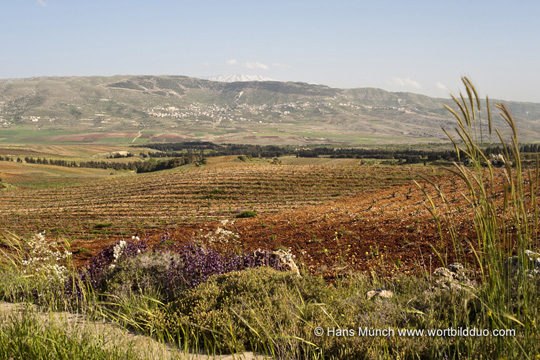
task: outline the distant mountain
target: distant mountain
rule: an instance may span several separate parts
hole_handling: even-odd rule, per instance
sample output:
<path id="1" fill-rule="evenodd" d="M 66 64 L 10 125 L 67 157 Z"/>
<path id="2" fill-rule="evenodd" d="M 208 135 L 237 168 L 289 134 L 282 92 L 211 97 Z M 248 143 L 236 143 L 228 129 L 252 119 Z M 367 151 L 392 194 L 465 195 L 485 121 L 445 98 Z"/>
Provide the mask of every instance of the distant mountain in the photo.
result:
<path id="1" fill-rule="evenodd" d="M 239 82 L 260 81 L 274 81 L 276 80 L 270 78 L 259 75 L 252 75 L 236 74 L 234 75 L 226 75 L 207 77 L 206 79 L 211 81 L 224 82 Z"/>
<path id="2" fill-rule="evenodd" d="M 455 107 L 450 100 L 409 93 L 394 93 L 372 88 L 338 89 L 327 86 L 293 82 L 261 81 L 246 81 L 224 82 L 177 76 L 116 76 L 112 77 L 49 77 L 0 80 L 0 142 L 70 142 L 116 142 L 135 143 L 189 140 L 206 140 L 231 143 L 288 144 L 333 143 L 347 145 L 364 144 L 438 142 L 447 140 L 440 127 L 451 130 L 457 125 L 444 104 Z M 519 128 L 521 141 L 536 141 L 540 136 L 540 104 L 532 103 L 505 102 L 516 119 Z M 493 125 L 502 129 L 507 129 L 498 115 Z"/>

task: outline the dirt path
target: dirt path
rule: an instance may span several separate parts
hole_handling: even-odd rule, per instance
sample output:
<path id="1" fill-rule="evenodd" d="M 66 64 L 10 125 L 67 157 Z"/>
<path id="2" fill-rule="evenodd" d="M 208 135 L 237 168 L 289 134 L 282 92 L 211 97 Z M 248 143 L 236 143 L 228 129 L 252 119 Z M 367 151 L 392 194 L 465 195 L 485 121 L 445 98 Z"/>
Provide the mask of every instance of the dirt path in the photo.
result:
<path id="1" fill-rule="evenodd" d="M 132 141 L 133 144 L 139 137 L 141 137 L 142 134 L 140 130 L 139 131 L 137 135 Z"/>
<path id="2" fill-rule="evenodd" d="M 259 360 L 266 359 L 262 356 L 249 352 L 238 354 L 215 356 L 193 353 L 186 353 L 172 346 L 163 344 L 148 336 L 138 335 L 121 328 L 109 322 L 89 320 L 85 315 L 75 314 L 67 312 L 42 312 L 35 306 L 23 303 L 11 303 L 0 301 L 0 328 L 4 322 L 18 316 L 22 317 L 32 315 L 44 323 L 52 322 L 62 328 L 69 334 L 81 334 L 85 332 L 90 332 L 104 339 L 112 339 L 105 345 L 113 347 L 129 349 L 133 349 L 145 359 L 171 359 L 208 360 L 212 359 L 219 360 Z"/>

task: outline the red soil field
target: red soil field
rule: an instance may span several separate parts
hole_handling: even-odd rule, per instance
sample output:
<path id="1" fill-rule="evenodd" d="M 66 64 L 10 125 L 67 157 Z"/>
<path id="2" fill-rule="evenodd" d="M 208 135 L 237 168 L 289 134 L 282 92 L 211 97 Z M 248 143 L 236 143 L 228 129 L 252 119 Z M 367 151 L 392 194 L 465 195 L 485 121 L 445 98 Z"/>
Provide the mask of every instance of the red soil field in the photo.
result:
<path id="1" fill-rule="evenodd" d="M 412 179 L 429 178 L 442 190 L 452 207 L 447 208 L 438 200 L 433 186 L 424 181 L 419 184 L 435 199 L 437 215 L 451 216 L 456 224 L 461 241 L 468 250 L 476 241 L 466 199 L 467 191 L 463 183 L 449 172 L 439 168 L 419 166 L 361 166 L 358 161 L 343 161 L 339 165 L 276 165 L 236 162 L 232 158 L 210 163 L 203 168 L 187 167 L 159 173 L 113 177 L 75 186 L 5 192 L 0 199 L 0 224 L 4 230 L 23 236 L 47 229 L 49 239 L 70 239 L 76 266 L 81 266 L 103 248 L 122 239 L 127 240 L 135 235 L 157 245 L 165 234 L 172 241 L 179 244 L 194 241 L 225 251 L 252 251 L 256 249 L 289 249 L 296 257 L 299 266 L 306 271 L 332 277 L 360 271 L 385 276 L 429 272 L 441 265 L 440 255 L 448 264 L 455 260 L 453 245 L 444 227 L 444 241 L 440 237 L 435 220 L 428 210 L 431 206 L 426 195 Z M 211 234 L 219 228 L 235 233 L 239 237 L 211 241 Z M 243 219 L 235 219 L 238 212 L 255 209 L 259 216 Z M 502 186 L 493 193 L 502 198 Z"/>

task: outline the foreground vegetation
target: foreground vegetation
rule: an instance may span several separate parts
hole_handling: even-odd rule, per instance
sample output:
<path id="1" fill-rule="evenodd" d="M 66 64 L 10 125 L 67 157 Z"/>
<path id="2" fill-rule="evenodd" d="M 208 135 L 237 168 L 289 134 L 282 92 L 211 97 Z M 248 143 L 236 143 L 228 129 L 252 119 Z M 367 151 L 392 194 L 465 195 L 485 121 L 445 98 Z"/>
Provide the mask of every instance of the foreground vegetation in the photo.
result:
<path id="1" fill-rule="evenodd" d="M 476 91 L 468 79 L 463 79 L 468 96 L 455 101 L 459 110 L 450 110 L 456 118 L 458 142 L 451 137 L 458 153 L 464 154 L 468 160 L 450 170 L 466 184 L 466 199 L 471 211 L 476 236 L 463 239 L 456 221 L 453 201 L 433 182 L 436 195 L 446 209 L 441 209 L 426 189 L 425 195 L 442 239 L 451 239 L 452 251 L 465 267 L 446 263 L 448 249 L 433 248 L 446 268 L 430 272 L 426 265 L 423 276 L 397 276 L 390 278 L 352 274 L 329 283 L 319 276 L 288 271 L 272 258 L 270 253 L 221 253 L 197 243 L 178 248 L 165 234 L 160 244 L 152 246 L 136 238 L 115 244 L 103 250 L 84 269 L 74 270 L 68 241 L 52 249 L 42 234 L 22 239 L 6 233 L 3 239 L 4 253 L 0 279 L 0 298 L 7 301 L 36 303 L 49 311 L 67 310 L 86 314 L 94 318 L 105 318 L 126 328 L 143 333 L 186 351 L 204 349 L 211 354 L 234 353 L 251 350 L 272 358 L 287 359 L 455 359 L 472 358 L 487 359 L 540 358 L 538 318 L 540 307 L 539 255 L 530 251 L 537 250 L 539 170 L 526 172 L 521 166 L 516 126 L 509 112 L 502 104 L 498 108 L 514 134 L 508 142 L 492 126 L 491 113 L 484 121 Z M 0 348 L 9 350 L 11 356 L 44 358 L 51 353 L 50 343 L 62 343 L 63 336 L 50 329 L 44 339 L 34 336 L 37 353 L 31 353 L 19 339 L 32 324 L 14 321 L 0 324 Z M 494 174 L 493 160 L 481 150 L 484 135 L 498 134 L 503 152 L 497 159 L 503 163 L 502 184 Z M 69 353 L 80 357 L 87 349 L 67 334 Z M 99 339 L 89 339 L 88 344 L 99 343 Z M 103 355 L 116 359 L 117 354 Z"/>
<path id="2" fill-rule="evenodd" d="M 64 323 L 53 324 L 39 319 L 36 313 L 29 311 L 22 316 L 17 316 L 12 314 L 6 315 L 2 314 L 0 318 L 0 359 L 34 359 L 38 360 L 59 359 L 131 359 L 136 359 L 140 358 L 134 350 L 128 346 L 118 346 L 118 339 L 109 339 L 92 332 L 85 332 L 75 328 L 76 332 L 66 333 L 65 329 L 71 325 Z"/>
<path id="3" fill-rule="evenodd" d="M 124 327 L 186 350 L 205 349 L 212 354 L 233 353 L 251 350 L 282 359 L 341 359 L 345 358 L 366 359 L 389 358 L 412 359 L 459 359 L 476 357 L 479 353 L 485 358 L 519 358 L 527 354 L 532 358 L 539 354 L 537 319 L 540 302 L 537 296 L 523 297 L 523 283 L 511 283 L 508 294 L 513 294 L 502 307 L 490 300 L 494 297 L 492 283 L 472 284 L 462 277 L 455 282 L 430 274 L 423 277 L 399 276 L 389 279 L 356 275 L 328 284 L 321 277 L 276 270 L 265 266 L 248 266 L 239 271 L 238 260 L 195 245 L 179 250 L 164 245 L 150 249 L 137 240 L 107 248 L 79 273 L 70 268 L 69 253 L 51 250 L 42 243 L 43 239 L 38 237 L 25 243 L 11 239 L 12 252 L 11 263 L 4 263 L 0 286 L 0 298 L 13 302 L 24 301 L 39 304 L 46 311 L 66 310 L 86 314 L 91 318 L 105 318 Z M 43 338 L 34 336 L 31 344 L 14 339 L 26 338 L 36 325 L 30 316 L 22 321 L 4 321 L 0 327 L 0 349 L 11 355 L 20 354 L 18 358 L 43 358 L 52 353 L 51 347 L 63 344 L 63 352 L 81 358 L 95 344 L 99 344 L 99 336 L 90 334 L 81 342 L 76 335 L 63 333 L 56 327 L 44 327 Z M 427 330 L 468 329 L 477 331 L 476 336 L 428 336 Z M 366 299 L 366 293 L 376 288 L 394 291 L 395 297 Z M 505 337 L 485 336 L 484 332 L 505 329 Z M 527 291 L 538 292 L 538 281 L 529 281 Z M 109 349 L 108 358 L 127 358 Z M 323 337 L 313 334 L 319 326 L 324 330 Z M 427 331 L 423 336 L 413 333 L 414 329 Z M 507 284 L 501 275 L 496 281 Z"/>

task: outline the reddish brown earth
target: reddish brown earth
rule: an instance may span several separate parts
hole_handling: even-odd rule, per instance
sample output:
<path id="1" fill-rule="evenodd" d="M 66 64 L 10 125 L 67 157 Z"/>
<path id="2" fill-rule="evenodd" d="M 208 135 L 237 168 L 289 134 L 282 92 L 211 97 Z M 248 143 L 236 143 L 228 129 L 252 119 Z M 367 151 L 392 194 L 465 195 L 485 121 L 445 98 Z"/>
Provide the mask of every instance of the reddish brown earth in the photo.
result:
<path id="1" fill-rule="evenodd" d="M 300 267 L 311 273 L 323 273 L 327 278 L 353 271 L 374 272 L 381 276 L 403 273 L 408 274 L 432 270 L 441 264 L 434 248 L 451 263 L 454 257 L 451 241 L 441 242 L 433 216 L 428 212 L 429 201 L 415 183 L 368 192 L 315 206 L 308 206 L 272 214 L 261 214 L 256 217 L 231 221 L 224 225 L 219 222 L 211 222 L 191 224 L 180 224 L 167 230 L 170 240 L 180 244 L 196 240 L 221 250 L 244 251 L 285 248 L 290 249 L 296 257 Z M 463 189 L 454 184 L 453 180 L 441 178 L 438 182 L 449 198 L 462 207 L 465 203 L 460 194 Z M 117 239 L 81 243 L 90 253 L 75 256 L 76 264 L 81 265 L 106 245 L 114 243 Z M 205 236 L 219 227 L 232 231 L 240 235 L 237 240 L 232 239 L 227 242 L 211 242 Z M 142 238 L 147 238 L 151 244 L 159 244 L 165 231 L 160 229 L 138 234 Z M 458 217 L 464 235 L 468 233 L 468 216 L 464 213 Z M 431 185 L 424 184 L 433 196 Z M 74 243 L 71 247 L 75 248 L 80 244 Z"/>
<path id="2" fill-rule="evenodd" d="M 344 166 L 322 165 L 293 165 L 275 166 L 263 163 L 225 162 L 222 158 L 214 166 L 212 162 L 202 168 L 185 168 L 177 171 L 133 176 L 120 176 L 75 186 L 6 192 L 0 199 L 0 219 L 3 230 L 23 236 L 47 229 L 47 239 L 70 239 L 76 266 L 82 266 L 102 249 L 122 239 L 127 240 L 136 235 L 158 245 L 167 230 L 169 240 L 179 244 L 195 241 L 225 251 L 252 251 L 256 249 L 289 249 L 296 256 L 299 266 L 310 273 L 321 273 L 328 277 L 359 271 L 387 275 L 431 271 L 441 264 L 440 255 L 448 264 L 455 259 L 453 245 L 444 226 L 444 240 L 440 239 L 436 223 L 430 211 L 431 205 L 426 194 L 410 178 L 429 178 L 441 188 L 450 204 L 450 209 L 436 200 L 436 216 L 451 215 L 458 229 L 458 235 L 467 251 L 476 243 L 466 200 L 463 195 L 467 193 L 464 184 L 440 169 L 427 167 L 408 167 L 362 166 L 356 163 L 340 162 Z M 209 235 L 219 227 L 238 234 L 238 238 L 211 242 Z M 255 209 L 260 213 L 256 218 L 234 219 L 237 211 Z M 437 199 L 433 185 L 420 183 L 433 198 Z M 502 199 L 502 188 L 497 188 L 494 195 Z M 226 225 L 214 219 L 229 219 Z"/>

